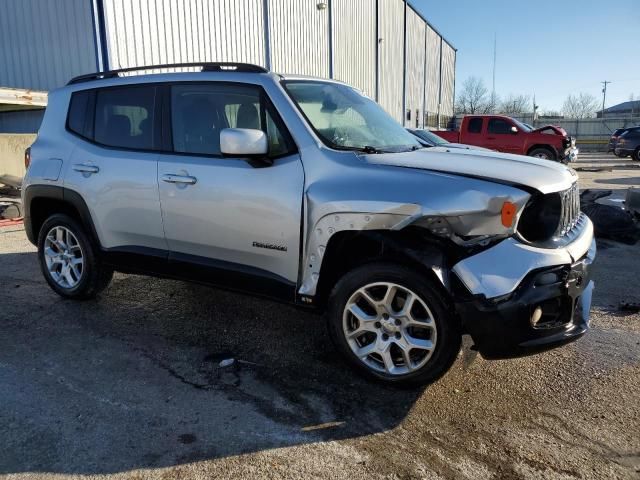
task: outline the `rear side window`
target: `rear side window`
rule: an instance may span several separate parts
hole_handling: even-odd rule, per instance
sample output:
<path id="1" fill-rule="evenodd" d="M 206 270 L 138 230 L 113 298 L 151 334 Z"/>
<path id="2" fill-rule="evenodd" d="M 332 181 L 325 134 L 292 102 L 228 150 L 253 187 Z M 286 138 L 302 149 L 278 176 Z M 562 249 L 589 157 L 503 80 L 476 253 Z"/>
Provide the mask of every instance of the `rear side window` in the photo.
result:
<path id="1" fill-rule="evenodd" d="M 267 105 L 258 88 L 248 86 L 208 83 L 206 84 L 179 84 L 171 87 L 171 124 L 174 152 L 210 155 L 221 155 L 220 144 L 220 132 L 226 128 L 259 129 L 267 134 L 270 157 L 280 156 L 292 151 L 292 143 L 286 131 L 271 108 Z"/>
<path id="2" fill-rule="evenodd" d="M 94 96 L 92 91 L 81 91 L 72 93 L 67 121 L 67 126 L 70 131 L 86 138 L 92 139 L 93 118 L 93 98 Z"/>
<path id="3" fill-rule="evenodd" d="M 490 119 L 488 125 L 488 132 L 495 134 L 504 134 L 511 133 L 511 127 L 512 127 L 511 123 L 505 120 L 501 119 Z"/>
<path id="4" fill-rule="evenodd" d="M 471 118 L 468 124 L 468 129 L 467 129 L 469 133 L 481 133 L 483 124 L 483 119 L 481 118 Z"/>
<path id="5" fill-rule="evenodd" d="M 153 149 L 154 115 L 156 88 L 147 86 L 130 86 L 97 90 L 96 94 L 94 138 L 95 142 L 103 145 L 130 149 L 149 150 Z"/>

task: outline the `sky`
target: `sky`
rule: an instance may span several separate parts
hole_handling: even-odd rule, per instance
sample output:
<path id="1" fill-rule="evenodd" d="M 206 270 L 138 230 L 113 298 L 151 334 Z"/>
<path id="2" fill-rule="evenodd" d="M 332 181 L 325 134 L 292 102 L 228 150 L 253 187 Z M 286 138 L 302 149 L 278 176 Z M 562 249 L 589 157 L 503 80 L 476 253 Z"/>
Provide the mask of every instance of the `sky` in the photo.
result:
<path id="1" fill-rule="evenodd" d="M 491 91 L 492 77 L 494 33 L 497 39 L 496 93 L 503 97 L 511 93 L 535 96 L 541 111 L 560 111 L 567 95 L 582 92 L 591 93 L 602 102 L 602 81 L 611 81 L 607 88 L 606 107 L 628 100 L 631 93 L 640 100 L 640 0 L 456 0 L 452 2 L 440 0 L 408 0 L 457 49 L 456 78 L 456 90 L 468 76 L 480 76 Z"/>

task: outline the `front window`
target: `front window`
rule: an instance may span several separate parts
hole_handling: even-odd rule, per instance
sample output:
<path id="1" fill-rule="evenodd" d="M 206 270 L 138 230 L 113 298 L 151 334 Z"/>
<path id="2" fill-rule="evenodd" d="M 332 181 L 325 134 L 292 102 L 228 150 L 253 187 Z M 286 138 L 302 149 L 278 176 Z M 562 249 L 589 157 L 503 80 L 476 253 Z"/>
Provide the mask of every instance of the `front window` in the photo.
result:
<path id="1" fill-rule="evenodd" d="M 521 131 L 527 132 L 531 132 L 533 129 L 530 125 L 523 123 L 515 119 L 512 119 L 512 121 L 516 124 L 517 128 Z"/>
<path id="2" fill-rule="evenodd" d="M 311 126 L 325 144 L 335 149 L 360 150 L 373 152 L 380 151 L 395 152 L 415 150 L 422 147 L 416 139 L 391 117 L 376 103 L 353 88 L 342 84 L 318 81 L 295 80 L 283 82 L 285 88 Z"/>
<path id="3" fill-rule="evenodd" d="M 511 123 L 503 119 L 495 118 L 489 119 L 488 128 L 488 133 L 497 134 L 507 134 L 511 133 L 511 127 L 512 127 Z"/>
<path id="4" fill-rule="evenodd" d="M 201 84 L 195 83 L 176 84 L 171 87 L 171 122 L 174 152 L 220 156 L 220 134 L 223 129 L 230 128 L 256 129 L 264 131 L 267 136 L 270 157 L 282 156 L 292 150 L 291 143 L 285 133 L 277 124 L 273 117 L 271 109 L 261 97 L 262 93 L 259 89 L 252 86 L 237 85 L 210 82 Z"/>

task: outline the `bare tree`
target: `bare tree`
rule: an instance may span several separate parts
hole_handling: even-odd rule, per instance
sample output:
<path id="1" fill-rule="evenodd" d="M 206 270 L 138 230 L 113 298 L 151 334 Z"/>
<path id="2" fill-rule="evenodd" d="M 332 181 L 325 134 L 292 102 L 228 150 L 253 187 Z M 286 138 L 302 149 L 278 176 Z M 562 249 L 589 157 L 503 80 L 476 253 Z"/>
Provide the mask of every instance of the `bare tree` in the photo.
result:
<path id="1" fill-rule="evenodd" d="M 575 95 L 570 94 L 565 101 L 563 105 L 563 113 L 565 117 L 572 118 L 577 118 L 579 119 L 592 117 L 598 109 L 599 105 L 598 100 L 591 94 L 582 92 Z"/>
<path id="2" fill-rule="evenodd" d="M 531 101 L 531 97 L 527 95 L 519 95 L 509 94 L 501 103 L 499 109 L 501 113 L 508 114 L 517 114 L 524 113 L 530 111 Z"/>
<path id="3" fill-rule="evenodd" d="M 482 114 L 491 112 L 493 105 L 487 88 L 482 79 L 474 76 L 470 76 L 464 81 L 461 89 L 456 96 L 456 104 L 455 109 L 456 113 L 473 114 Z"/>

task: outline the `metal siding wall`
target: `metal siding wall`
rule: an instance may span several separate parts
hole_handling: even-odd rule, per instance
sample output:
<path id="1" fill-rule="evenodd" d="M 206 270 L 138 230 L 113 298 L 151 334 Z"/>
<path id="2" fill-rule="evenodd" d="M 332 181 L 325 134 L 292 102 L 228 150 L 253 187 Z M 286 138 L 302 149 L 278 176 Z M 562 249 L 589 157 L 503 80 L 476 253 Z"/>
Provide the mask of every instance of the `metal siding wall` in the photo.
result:
<path id="1" fill-rule="evenodd" d="M 426 64 L 425 87 L 425 110 L 430 119 L 437 115 L 440 89 L 440 37 L 431 27 L 427 26 L 426 33 Z"/>
<path id="2" fill-rule="evenodd" d="M 124 68 L 134 66 L 171 63 L 217 61 L 234 61 L 265 65 L 263 9 L 263 0 L 186 0 L 178 2 L 171 0 L 104 0 L 107 41 L 111 68 Z"/>
<path id="3" fill-rule="evenodd" d="M 0 133 L 37 133 L 44 115 L 44 109 L 28 110 L 18 111 L 0 112 Z"/>
<path id="4" fill-rule="evenodd" d="M 403 79 L 404 63 L 403 59 L 404 13 L 404 0 L 380 0 L 378 13 L 379 49 L 379 98 L 378 103 L 392 116 L 398 121 L 402 123 L 404 118 L 403 105 Z"/>
<path id="5" fill-rule="evenodd" d="M 269 0 L 269 15 L 271 62 L 272 70 L 281 73 L 292 73 L 329 78 L 329 9 L 318 10 L 318 0 Z"/>
<path id="6" fill-rule="evenodd" d="M 407 7 L 406 14 L 406 60 L 405 93 L 406 97 L 405 108 L 410 111 L 410 120 L 405 116 L 405 125 L 414 128 L 419 128 L 423 126 L 425 76 L 425 32 L 426 24 L 413 9 Z"/>
<path id="7" fill-rule="evenodd" d="M 375 0 L 332 0 L 331 4 L 332 8 L 334 63 L 334 77 L 358 88 L 365 92 L 370 98 L 375 98 L 376 92 L 376 14 Z"/>
<path id="8" fill-rule="evenodd" d="M 0 9 L 0 86 L 45 90 L 49 90 L 63 85 L 73 76 L 97 70 L 95 41 L 92 16 L 92 2 L 87 0 L 3 0 Z"/>
<path id="9" fill-rule="evenodd" d="M 452 116 L 453 112 L 455 71 L 455 60 L 456 52 L 450 45 L 443 41 L 442 46 L 442 82 L 441 105 L 440 114 L 446 116 Z"/>

